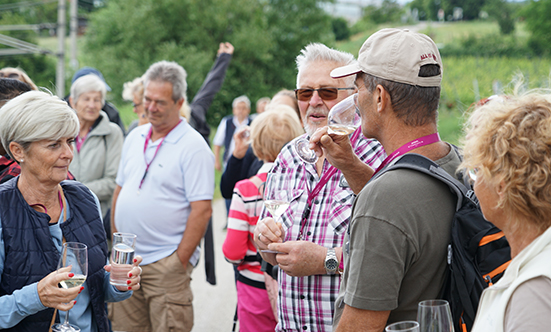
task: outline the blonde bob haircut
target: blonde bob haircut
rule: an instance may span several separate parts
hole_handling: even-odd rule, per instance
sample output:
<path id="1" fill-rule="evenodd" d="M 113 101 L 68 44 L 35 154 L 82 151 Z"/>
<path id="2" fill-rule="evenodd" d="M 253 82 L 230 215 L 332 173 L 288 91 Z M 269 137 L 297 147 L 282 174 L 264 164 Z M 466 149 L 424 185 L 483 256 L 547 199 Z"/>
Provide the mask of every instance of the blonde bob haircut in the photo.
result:
<path id="1" fill-rule="evenodd" d="M 269 162 L 273 162 L 285 144 L 289 142 L 298 136 L 304 133 L 303 129 L 294 110 L 290 107 L 286 105 L 278 105 L 272 109 L 258 115 L 251 124 L 250 137 L 254 154 L 260 159 Z"/>
<path id="2" fill-rule="evenodd" d="M 56 141 L 64 137 L 76 137 L 80 128 L 78 119 L 76 113 L 70 108 L 66 102 L 48 93 L 40 91 L 29 91 L 18 96 L 6 103 L 0 110 L 0 138 L 5 150 L 9 153 L 10 157 L 15 160 L 9 148 L 10 142 L 15 142 L 22 146 L 25 151 L 27 151 L 31 143 L 43 140 L 49 140 Z"/>
<path id="3" fill-rule="evenodd" d="M 502 184 L 503 196 L 497 206 L 513 216 L 517 220 L 521 219 L 529 220 L 531 224 L 513 224 L 514 229 L 533 228 L 543 231 L 551 226 L 551 98 L 550 92 L 533 91 L 521 96 L 509 96 L 493 99 L 482 106 L 474 109 L 466 124 L 466 135 L 464 141 L 464 160 L 460 167 L 479 170 L 477 175 L 489 184 L 497 187 Z"/>

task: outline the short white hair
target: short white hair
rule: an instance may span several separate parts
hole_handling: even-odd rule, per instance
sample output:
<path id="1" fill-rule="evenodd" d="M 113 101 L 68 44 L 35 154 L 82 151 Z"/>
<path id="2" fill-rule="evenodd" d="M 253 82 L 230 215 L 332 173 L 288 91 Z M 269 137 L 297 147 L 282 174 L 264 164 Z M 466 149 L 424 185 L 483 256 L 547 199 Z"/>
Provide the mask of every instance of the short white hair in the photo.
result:
<path id="1" fill-rule="evenodd" d="M 247 96 L 243 95 L 234 99 L 232 103 L 232 108 L 235 108 L 238 103 L 243 102 L 246 104 L 249 109 L 251 108 L 251 104 L 250 100 Z"/>
<path id="2" fill-rule="evenodd" d="M 89 92 L 100 92 L 101 94 L 102 108 L 105 103 L 105 99 L 106 91 L 105 82 L 100 79 L 98 75 L 92 74 L 87 75 L 83 76 L 74 81 L 72 85 L 71 84 L 70 95 L 75 106 L 81 94 Z"/>
<path id="3" fill-rule="evenodd" d="M 9 148 L 10 142 L 15 142 L 21 145 L 26 151 L 31 143 L 42 140 L 57 140 L 63 137 L 76 137 L 80 129 L 78 118 L 76 114 L 69 106 L 66 102 L 51 94 L 41 91 L 30 91 L 16 97 L 5 104 L 0 110 L 0 137 L 2 144 L 9 155 L 15 160 Z"/>
<path id="4" fill-rule="evenodd" d="M 311 43 L 302 49 L 300 54 L 296 58 L 296 63 L 298 71 L 297 80 L 297 88 L 298 86 L 298 80 L 303 70 L 311 63 L 320 61 L 333 62 L 337 65 L 336 67 L 344 66 L 353 64 L 357 62 L 353 55 L 347 52 L 341 51 L 327 47 L 326 45 L 319 43 Z M 355 74 L 350 76 L 343 78 L 348 86 L 353 86 L 355 78 Z"/>

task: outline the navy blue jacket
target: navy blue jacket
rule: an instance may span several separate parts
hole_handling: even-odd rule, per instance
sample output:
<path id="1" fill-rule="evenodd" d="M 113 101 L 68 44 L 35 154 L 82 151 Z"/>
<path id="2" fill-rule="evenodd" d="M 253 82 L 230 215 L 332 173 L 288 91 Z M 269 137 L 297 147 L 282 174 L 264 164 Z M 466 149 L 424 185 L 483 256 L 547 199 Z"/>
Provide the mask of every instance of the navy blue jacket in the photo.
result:
<path id="1" fill-rule="evenodd" d="M 10 294 L 26 285 L 39 281 L 51 272 L 56 270 L 59 261 L 60 255 L 52 239 L 49 229 L 50 218 L 47 214 L 36 211 L 27 204 L 17 186 L 18 177 L 0 185 L 0 214 L 5 253 L 5 259 L 0 286 L 0 296 Z M 87 283 L 92 304 L 92 315 L 96 322 L 99 332 L 109 332 L 107 316 L 105 308 L 103 284 L 104 278 L 104 266 L 107 260 L 107 246 L 106 237 L 101 218 L 94 198 L 89 189 L 79 182 L 73 181 L 63 181 L 61 184 L 71 213 L 69 218 L 60 225 L 64 239 L 68 242 L 80 242 L 88 245 L 88 257 L 89 261 Z M 19 324 L 6 331 L 48 331 L 54 310 L 50 308 L 25 318 Z"/>

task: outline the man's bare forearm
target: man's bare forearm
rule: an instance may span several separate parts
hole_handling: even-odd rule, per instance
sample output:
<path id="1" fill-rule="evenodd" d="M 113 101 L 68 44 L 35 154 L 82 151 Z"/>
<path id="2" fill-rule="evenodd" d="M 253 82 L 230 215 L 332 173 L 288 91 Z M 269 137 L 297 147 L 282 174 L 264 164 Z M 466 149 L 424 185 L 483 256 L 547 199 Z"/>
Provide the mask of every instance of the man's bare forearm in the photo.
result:
<path id="1" fill-rule="evenodd" d="M 188 262 L 205 233 L 210 218 L 212 214 L 211 200 L 201 201 L 191 202 L 191 212 L 188 218 L 185 230 L 177 250 L 178 256 L 184 267 L 186 267 Z"/>

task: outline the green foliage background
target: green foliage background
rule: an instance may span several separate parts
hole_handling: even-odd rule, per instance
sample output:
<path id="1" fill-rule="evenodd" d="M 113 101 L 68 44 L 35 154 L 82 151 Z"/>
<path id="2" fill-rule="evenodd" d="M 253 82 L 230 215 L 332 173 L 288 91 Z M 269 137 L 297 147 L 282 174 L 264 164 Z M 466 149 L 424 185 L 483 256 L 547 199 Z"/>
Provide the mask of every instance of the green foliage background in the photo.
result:
<path id="1" fill-rule="evenodd" d="M 334 39 L 330 17 L 317 5 L 322 1 L 310 0 L 111 0 L 106 7 L 91 15 L 85 42 L 85 62 L 94 67 L 100 68 L 113 89 L 114 97 L 120 96 L 123 83 L 143 74 L 152 63 L 161 60 L 177 61 L 188 71 L 188 96 L 192 98 L 202 83 L 215 58 L 219 42 L 230 41 L 236 47 L 233 59 L 228 70 L 224 86 L 213 102 L 209 118 L 210 126 L 215 126 L 223 116 L 231 112 L 231 102 L 235 97 L 245 94 L 254 102 L 260 97 L 272 95 L 282 88 L 292 89 L 295 85 L 296 74 L 294 66 L 294 59 L 302 47 L 311 42 L 331 43 Z"/>

